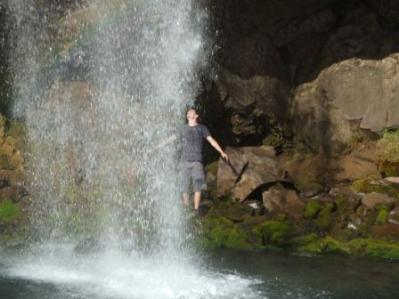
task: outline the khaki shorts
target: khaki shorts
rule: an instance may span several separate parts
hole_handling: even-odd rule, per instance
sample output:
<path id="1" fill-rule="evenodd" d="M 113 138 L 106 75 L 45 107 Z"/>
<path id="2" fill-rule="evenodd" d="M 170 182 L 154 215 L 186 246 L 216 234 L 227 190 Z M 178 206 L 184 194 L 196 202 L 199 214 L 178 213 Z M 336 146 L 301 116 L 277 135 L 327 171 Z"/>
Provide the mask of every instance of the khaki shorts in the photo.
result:
<path id="1" fill-rule="evenodd" d="M 194 192 L 199 192 L 207 189 L 204 171 L 202 163 L 198 161 L 185 161 L 181 163 L 182 190 L 184 193 L 189 193 L 190 189 L 190 184 L 192 184 Z"/>

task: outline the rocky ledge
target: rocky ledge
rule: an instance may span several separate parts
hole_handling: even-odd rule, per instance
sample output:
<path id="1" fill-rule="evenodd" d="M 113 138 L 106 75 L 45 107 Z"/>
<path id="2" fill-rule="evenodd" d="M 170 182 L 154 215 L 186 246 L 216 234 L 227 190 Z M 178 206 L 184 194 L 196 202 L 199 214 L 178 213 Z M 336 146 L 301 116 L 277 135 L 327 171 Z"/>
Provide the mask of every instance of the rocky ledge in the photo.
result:
<path id="1" fill-rule="evenodd" d="M 203 204 L 204 217 L 200 220 L 203 230 L 201 241 L 205 247 L 250 250 L 268 249 L 277 250 L 289 250 L 304 254 L 338 253 L 348 255 L 363 255 L 394 259 L 399 259 L 399 179 L 394 160 L 390 160 L 398 145 L 397 132 L 387 132 L 373 147 L 378 154 L 371 160 L 362 159 L 360 154 L 355 151 L 337 159 L 335 168 L 330 169 L 328 185 L 322 178 L 324 174 L 319 174 L 320 156 L 310 154 L 301 156 L 295 151 L 291 151 L 291 156 L 284 154 L 277 155 L 273 147 L 269 146 L 233 148 L 226 149 L 231 159 L 229 164 L 221 160 L 207 166 L 209 188 L 208 199 Z M 342 164 L 357 165 L 356 177 L 350 170 L 354 170 L 351 165 L 346 172 Z"/>

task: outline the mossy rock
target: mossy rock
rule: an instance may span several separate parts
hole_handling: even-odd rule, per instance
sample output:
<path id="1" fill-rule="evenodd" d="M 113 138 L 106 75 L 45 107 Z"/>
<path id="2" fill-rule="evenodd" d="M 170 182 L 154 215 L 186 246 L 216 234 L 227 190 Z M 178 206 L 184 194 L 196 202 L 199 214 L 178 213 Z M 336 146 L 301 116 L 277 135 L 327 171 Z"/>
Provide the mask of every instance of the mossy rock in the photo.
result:
<path id="1" fill-rule="evenodd" d="M 382 161 L 395 162 L 399 162 L 399 130 L 392 130 L 390 131 L 386 131 L 381 139 L 377 142 L 377 146 L 376 153 L 379 160 Z"/>
<path id="2" fill-rule="evenodd" d="M 307 202 L 304 213 L 304 218 L 307 219 L 312 219 L 316 218 L 317 214 L 319 213 L 322 208 L 322 206 L 319 201 L 314 200 L 312 200 Z"/>
<path id="3" fill-rule="evenodd" d="M 349 245 L 342 241 L 335 239 L 330 236 L 324 237 L 326 238 L 320 239 L 314 235 L 309 235 L 309 237 L 304 240 L 309 242 L 303 244 L 297 248 L 297 251 L 304 253 L 308 253 L 313 255 L 317 254 L 328 253 L 348 255 L 351 253 Z"/>
<path id="4" fill-rule="evenodd" d="M 389 218 L 389 212 L 390 210 L 388 206 L 384 205 L 378 205 L 377 208 L 378 213 L 377 214 L 375 224 L 380 225 L 386 224 L 388 222 Z"/>
<path id="5" fill-rule="evenodd" d="M 228 206 L 224 211 L 223 215 L 228 219 L 234 222 L 242 222 L 247 216 L 252 214 L 252 208 L 245 204 L 241 203 L 233 203 Z"/>
<path id="6" fill-rule="evenodd" d="M 19 219 L 21 215 L 21 208 L 19 204 L 15 203 L 10 200 L 7 199 L 0 202 L 0 222 L 7 224 L 9 224 Z"/>
<path id="7" fill-rule="evenodd" d="M 313 243 L 319 240 L 320 239 L 318 235 L 314 233 L 311 233 L 304 235 L 294 238 L 292 242 L 296 247 L 300 247 L 308 244 Z"/>
<path id="8" fill-rule="evenodd" d="M 375 257 L 387 259 L 392 259 L 399 260 L 399 243 L 395 242 L 390 242 L 382 240 L 366 239 L 355 239 L 348 244 L 351 249 L 352 253 L 360 255 L 370 256 Z"/>
<path id="9" fill-rule="evenodd" d="M 281 130 L 274 129 L 269 135 L 262 140 L 262 145 L 277 147 L 282 145 L 285 143 L 285 139 Z"/>
<path id="10" fill-rule="evenodd" d="M 384 161 L 379 163 L 378 168 L 379 171 L 383 177 L 394 177 L 399 176 L 399 162 L 394 162 Z"/>
<path id="11" fill-rule="evenodd" d="M 321 241 L 323 249 L 323 252 L 327 253 L 331 253 L 342 254 L 347 255 L 351 253 L 350 248 L 346 243 L 335 239 L 329 236 L 327 236 Z"/>
<path id="12" fill-rule="evenodd" d="M 263 245 L 270 245 L 280 247 L 285 247 L 289 245 L 291 239 L 295 233 L 295 229 L 293 225 L 289 222 L 281 221 L 270 220 L 263 223 L 259 225 L 256 229 L 262 238 Z"/>
<path id="13" fill-rule="evenodd" d="M 237 226 L 235 226 L 230 232 L 226 240 L 225 241 L 225 247 L 232 249 L 243 250 L 249 250 L 254 249 L 254 247 L 249 240 L 247 234 L 244 230 Z"/>
<path id="14" fill-rule="evenodd" d="M 315 221 L 318 226 L 322 229 L 324 230 L 328 230 L 331 226 L 332 222 L 332 213 L 335 207 L 334 203 L 333 203 L 330 202 L 325 204 L 318 215 L 316 220 Z"/>
<path id="15" fill-rule="evenodd" d="M 377 143 L 376 153 L 379 163 L 379 169 L 383 176 L 399 176 L 399 130 L 391 130 L 385 132 L 383 136 Z"/>
<path id="16" fill-rule="evenodd" d="M 225 247 L 227 241 L 231 233 L 234 228 L 234 223 L 226 218 L 222 217 L 206 219 L 204 225 L 204 230 L 205 236 L 204 246 L 210 248 L 220 248 Z"/>
<path id="17" fill-rule="evenodd" d="M 356 192 L 363 193 L 371 193 L 373 192 L 387 194 L 393 197 L 399 198 L 399 186 L 395 185 L 396 184 L 387 183 L 370 179 L 359 179 L 361 180 L 357 180 L 352 183 L 352 187 Z"/>

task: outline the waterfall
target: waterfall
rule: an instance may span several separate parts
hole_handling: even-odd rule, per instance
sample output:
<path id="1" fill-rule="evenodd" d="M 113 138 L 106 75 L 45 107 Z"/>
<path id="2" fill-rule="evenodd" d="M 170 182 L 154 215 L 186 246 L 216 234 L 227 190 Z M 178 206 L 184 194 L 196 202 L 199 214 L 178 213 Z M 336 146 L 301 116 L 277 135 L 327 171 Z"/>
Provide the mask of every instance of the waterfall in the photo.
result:
<path id="1" fill-rule="evenodd" d="M 245 298 L 256 298 L 257 294 L 248 288 L 256 282 L 230 274 L 219 274 L 208 270 L 191 248 L 187 217 L 182 208 L 179 178 L 179 162 L 180 134 L 184 124 L 186 106 L 192 104 L 198 91 L 199 75 L 206 65 L 208 54 L 205 35 L 208 11 L 195 0 L 87 0 L 78 5 L 79 1 L 62 1 L 8 0 L 7 4 L 11 49 L 8 54 L 13 81 L 12 90 L 14 117 L 23 121 L 26 127 L 25 182 L 31 202 L 30 227 L 28 245 L 22 251 L 7 257 L 4 268 L 7 276 L 30 281 L 46 282 L 57 285 L 58 298 L 226 298 L 245 292 Z"/>
<path id="2" fill-rule="evenodd" d="M 32 225 L 35 230 L 35 237 L 43 242 L 74 242 L 78 239 L 94 239 L 101 248 L 124 249 L 165 254 L 169 257 L 184 247 L 185 243 L 181 211 L 178 169 L 179 151 L 179 134 L 184 121 L 184 108 L 192 102 L 198 90 L 198 70 L 206 59 L 203 33 L 206 20 L 206 12 L 190 0 L 136 1 L 132 0 L 104 1 L 90 1 L 83 6 L 71 8 L 67 16 L 54 16 L 57 7 L 28 1 L 9 1 L 8 5 L 13 17 L 15 52 L 10 55 L 14 73 L 15 116 L 24 120 L 27 130 L 27 186 L 33 202 Z M 174 140 L 169 145 L 165 140 Z"/>

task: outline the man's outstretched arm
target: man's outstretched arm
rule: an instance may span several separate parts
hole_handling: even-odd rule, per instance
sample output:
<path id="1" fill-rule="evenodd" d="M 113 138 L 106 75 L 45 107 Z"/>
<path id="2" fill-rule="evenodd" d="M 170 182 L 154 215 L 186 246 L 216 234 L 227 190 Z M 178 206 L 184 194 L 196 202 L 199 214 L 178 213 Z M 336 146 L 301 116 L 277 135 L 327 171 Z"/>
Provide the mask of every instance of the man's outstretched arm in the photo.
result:
<path id="1" fill-rule="evenodd" d="M 209 136 L 206 138 L 207 140 L 212 146 L 213 147 L 220 153 L 221 157 L 227 160 L 228 160 L 228 156 L 227 155 L 222 149 L 216 140 L 214 139 L 210 136 Z"/>

